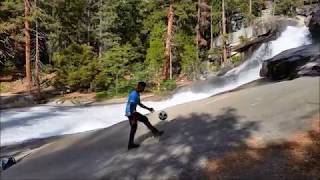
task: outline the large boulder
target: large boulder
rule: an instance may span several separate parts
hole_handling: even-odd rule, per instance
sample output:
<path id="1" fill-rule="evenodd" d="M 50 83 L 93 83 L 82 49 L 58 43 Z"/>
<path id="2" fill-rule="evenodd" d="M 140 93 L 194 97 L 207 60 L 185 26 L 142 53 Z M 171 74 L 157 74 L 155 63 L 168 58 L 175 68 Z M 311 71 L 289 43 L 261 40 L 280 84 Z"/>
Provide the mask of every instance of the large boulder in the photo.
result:
<path id="1" fill-rule="evenodd" d="M 298 74 L 296 75 L 301 76 L 319 76 L 320 74 L 320 55 L 317 56 L 312 58 L 311 61 L 302 66 L 298 68 Z"/>
<path id="2" fill-rule="evenodd" d="M 268 36 L 270 41 L 271 40 L 276 39 L 287 27 L 288 26 L 294 26 L 299 25 L 300 21 L 294 18 L 290 18 L 277 16 L 269 16 L 265 17 L 262 17 L 255 19 L 252 25 L 248 27 L 237 30 L 238 31 L 228 33 L 228 44 L 231 46 L 238 46 L 243 43 L 241 39 L 243 38 L 248 41 L 252 41 L 258 38 Z M 222 46 L 222 36 L 218 36 L 218 37 L 214 39 L 214 47 L 218 47 Z M 272 36 L 268 35 L 272 34 Z"/>
<path id="3" fill-rule="evenodd" d="M 8 157 L 6 158 L 0 159 L 0 164 L 1 168 L 0 168 L 1 170 L 5 170 L 10 167 L 14 165 L 15 163 L 16 165 L 16 161 L 15 158 L 11 156 L 12 157 Z"/>
<path id="4" fill-rule="evenodd" d="M 292 79 L 301 76 L 315 76 L 320 75 L 320 44 L 311 44 L 313 45 L 308 45 L 295 48 L 287 50 L 275 56 L 274 57 L 263 62 L 262 67 L 260 71 L 260 76 L 268 78 L 275 80 L 288 79 Z"/>
<path id="5" fill-rule="evenodd" d="M 317 10 L 311 14 L 311 17 L 309 22 L 308 23 L 309 30 L 312 36 L 313 40 L 318 41 L 319 43 L 320 39 L 320 9 Z"/>

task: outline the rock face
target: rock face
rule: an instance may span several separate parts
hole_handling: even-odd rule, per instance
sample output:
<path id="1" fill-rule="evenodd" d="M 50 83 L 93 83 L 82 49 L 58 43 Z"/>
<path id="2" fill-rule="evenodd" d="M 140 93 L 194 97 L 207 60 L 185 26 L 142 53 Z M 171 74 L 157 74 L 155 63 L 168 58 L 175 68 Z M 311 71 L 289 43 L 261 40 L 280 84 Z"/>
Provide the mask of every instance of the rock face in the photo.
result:
<path id="1" fill-rule="evenodd" d="M 320 9 L 318 9 L 318 10 L 314 12 L 311 14 L 311 18 L 308 24 L 309 29 L 313 39 L 314 39 L 314 40 L 319 42 L 320 40 Z"/>
<path id="2" fill-rule="evenodd" d="M 317 55 L 319 56 L 313 58 L 312 60 L 311 58 L 311 61 L 307 63 L 303 66 L 298 69 L 298 76 L 319 76 L 320 74 L 320 55 Z"/>
<path id="3" fill-rule="evenodd" d="M 0 102 L 1 100 L 0 106 L 0 110 L 3 109 L 17 107 L 30 106 L 35 104 L 35 100 L 34 97 L 30 96 L 20 95 L 16 95 L 12 96 L 4 97 L 6 96 L 0 96 Z"/>
<path id="4" fill-rule="evenodd" d="M 262 67 L 260 71 L 260 76 L 269 78 L 273 80 L 292 79 L 301 76 L 316 76 L 320 75 L 320 44 L 309 45 L 303 46 L 285 51 L 268 60 L 264 61 Z"/>
<path id="5" fill-rule="evenodd" d="M 229 30 L 230 28 L 231 32 L 235 32 L 241 30 L 243 27 L 244 29 L 244 27 L 247 22 L 246 17 L 243 15 L 239 13 L 235 14 L 230 17 L 230 25 Z"/>

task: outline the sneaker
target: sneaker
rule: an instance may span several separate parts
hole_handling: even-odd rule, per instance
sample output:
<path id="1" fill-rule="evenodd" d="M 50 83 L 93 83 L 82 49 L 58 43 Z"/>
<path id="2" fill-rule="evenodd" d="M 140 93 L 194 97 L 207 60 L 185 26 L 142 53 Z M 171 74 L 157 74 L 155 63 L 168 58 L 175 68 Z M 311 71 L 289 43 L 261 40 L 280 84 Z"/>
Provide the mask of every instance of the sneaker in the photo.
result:
<path id="1" fill-rule="evenodd" d="M 154 134 L 155 137 L 159 137 L 163 135 L 164 131 L 159 131 L 155 133 Z"/>
<path id="2" fill-rule="evenodd" d="M 132 149 L 137 148 L 141 145 L 138 144 L 129 144 L 128 146 L 128 150 Z"/>

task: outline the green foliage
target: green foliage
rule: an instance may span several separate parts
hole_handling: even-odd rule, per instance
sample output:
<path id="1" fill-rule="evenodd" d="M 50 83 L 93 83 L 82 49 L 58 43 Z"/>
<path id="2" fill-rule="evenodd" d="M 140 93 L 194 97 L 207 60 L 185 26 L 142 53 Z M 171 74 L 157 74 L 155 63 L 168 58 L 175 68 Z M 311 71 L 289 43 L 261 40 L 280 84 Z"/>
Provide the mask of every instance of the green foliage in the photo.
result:
<path id="1" fill-rule="evenodd" d="M 233 14 L 240 13 L 246 16 L 250 22 L 253 18 L 255 17 L 253 16 L 259 16 L 261 15 L 261 11 L 264 7 L 264 0 L 252 0 L 252 15 L 249 14 L 249 0 L 225 0 L 225 8 L 226 16 L 227 18 L 232 16 Z M 221 13 L 222 9 L 221 0 L 212 0 L 212 5 L 211 3 L 212 9 L 212 19 L 213 33 L 216 37 L 220 32 L 221 26 L 221 18 L 222 14 Z"/>
<path id="2" fill-rule="evenodd" d="M 264 0 L 252 0 L 252 12 L 254 16 L 261 16 L 261 13 L 265 5 L 264 2 L 265 4 Z"/>
<path id="3" fill-rule="evenodd" d="M 165 24 L 161 22 L 157 22 L 159 23 L 155 24 L 150 34 L 149 47 L 147 50 L 146 58 L 146 62 L 148 69 L 149 75 L 157 79 L 160 77 L 160 74 L 163 64 L 165 58 L 164 53 L 165 51 L 164 36 L 166 28 Z"/>
<path id="4" fill-rule="evenodd" d="M 193 15 L 197 14 L 197 10 L 196 3 L 195 3 L 191 1 L 187 1 L 183 3 L 179 2 L 174 3 L 173 7 L 174 9 L 174 16 L 175 14 L 174 21 L 174 25 L 175 25 L 177 29 L 183 30 L 187 35 L 195 34 L 194 30 L 196 25 L 196 17 Z"/>
<path id="5" fill-rule="evenodd" d="M 200 66 L 200 62 L 199 58 L 196 57 L 197 52 L 196 52 L 197 50 L 195 45 L 190 43 L 185 45 L 184 45 L 183 49 L 184 49 L 181 55 L 181 59 L 182 67 L 183 72 L 194 79 L 196 79 L 199 72 Z"/>
<path id="6" fill-rule="evenodd" d="M 11 87 L 4 85 L 6 84 L 0 83 L 0 93 L 2 93 L 9 92 L 10 88 Z"/>
<path id="7" fill-rule="evenodd" d="M 57 75 L 55 85 L 59 87 L 69 87 L 72 91 L 79 90 L 84 90 L 90 88 L 91 82 L 96 74 L 97 72 L 95 64 L 96 58 L 95 60 L 95 55 L 90 46 L 86 45 L 81 45 L 73 43 L 61 52 L 55 53 L 53 59 L 55 66 L 54 66 L 57 72 Z"/>
<path id="8" fill-rule="evenodd" d="M 239 37 L 240 43 L 246 43 L 250 40 L 245 36 L 241 36 Z"/>
<path id="9" fill-rule="evenodd" d="M 227 17 L 235 13 L 241 13 L 245 15 L 248 15 L 249 13 L 250 3 L 249 5 L 249 0 L 226 0 L 226 13 Z M 264 0 L 252 0 L 252 11 L 253 15 L 258 16 L 260 15 L 261 11 L 264 7 Z"/>
<path id="10" fill-rule="evenodd" d="M 104 91 L 108 92 L 108 96 L 118 95 L 129 91 L 135 83 L 142 79 L 142 77 L 146 77 L 143 71 L 143 64 L 141 63 L 141 54 L 133 47 L 129 44 L 114 47 L 102 55 L 101 59 L 97 59 L 90 46 L 84 45 L 72 44 L 61 52 L 54 55 L 54 62 L 57 73 L 57 78 L 55 84 L 57 86 L 68 87 L 73 91 L 90 89 L 98 92 L 100 91 Z M 126 76 L 133 77 L 132 80 L 125 79 Z"/>
<path id="11" fill-rule="evenodd" d="M 119 0 L 120 4 L 116 11 L 118 15 L 118 17 L 115 24 L 112 25 L 117 27 L 117 32 L 122 38 L 122 43 L 126 43 L 131 42 L 135 40 L 142 25 L 141 18 L 142 18 L 139 10 L 139 6 L 141 2 L 141 0 L 128 0 L 124 1 L 120 1 Z"/>
<path id="12" fill-rule="evenodd" d="M 117 0 L 109 0 L 107 1 L 99 1 L 94 5 L 98 6 L 97 11 L 98 12 L 93 15 L 91 22 L 92 21 L 96 27 L 93 31 L 98 41 L 104 49 L 108 49 L 115 45 L 118 45 L 121 39 L 117 34 L 113 32 L 114 27 L 119 15 L 115 12 L 119 6 L 119 1 Z"/>
<path id="13" fill-rule="evenodd" d="M 130 79 L 131 87 L 135 87 L 136 84 L 140 81 L 148 82 L 152 80 L 151 79 L 149 75 L 148 76 L 148 71 L 146 71 L 147 68 L 145 64 L 143 63 L 136 63 L 131 66 L 131 70 L 129 70 L 133 73 L 131 75 L 132 79 L 131 80 Z"/>
<path id="14" fill-rule="evenodd" d="M 280 14 L 289 16 L 293 16 L 296 15 L 296 8 L 302 6 L 303 4 L 303 0 L 276 0 L 274 6 L 275 14 L 279 15 Z"/>
<path id="15" fill-rule="evenodd" d="M 22 29 L 24 24 L 23 23 L 23 0 L 0 0 L 0 72 L 5 74 L 10 73 L 15 73 L 14 68 L 23 66 L 20 59 L 21 54 L 23 54 L 23 33 Z"/>
<path id="16" fill-rule="evenodd" d="M 100 91 L 102 92 L 97 92 L 96 95 L 96 100 L 100 101 L 103 100 L 108 99 L 113 96 L 107 91 Z"/>
<path id="17" fill-rule="evenodd" d="M 16 65 L 15 65 L 13 61 L 5 61 L 2 68 L 1 69 L 1 74 L 6 75 L 8 75 L 17 71 Z"/>
<path id="18" fill-rule="evenodd" d="M 164 91 L 165 92 L 174 90 L 177 86 L 175 80 L 165 80 L 167 81 L 163 81 L 160 86 L 161 91 Z"/>
<path id="19" fill-rule="evenodd" d="M 105 91 L 109 89 L 110 87 L 111 89 L 111 85 L 113 81 L 113 78 L 109 76 L 107 76 L 107 74 L 106 70 L 103 70 L 101 71 L 97 74 L 93 80 L 90 88 L 98 92 L 101 91 Z"/>
<path id="20" fill-rule="evenodd" d="M 242 60 L 241 56 L 237 55 L 235 55 L 231 57 L 231 62 L 234 64 L 236 64 L 242 61 Z"/>
<path id="21" fill-rule="evenodd" d="M 216 37 L 220 32 L 221 22 L 222 15 L 221 14 L 221 0 L 212 0 L 212 27 L 213 33 Z"/>
<path id="22" fill-rule="evenodd" d="M 136 73 L 131 73 L 138 68 L 136 63 L 140 62 L 142 57 L 140 53 L 133 47 L 129 44 L 126 44 L 122 46 L 116 46 L 111 49 L 105 53 L 99 61 L 101 70 L 93 82 L 93 88 L 98 91 L 106 90 L 110 90 L 116 94 L 126 92 L 132 87 L 133 82 L 127 80 L 124 76 L 134 76 L 134 78 L 142 74 Z"/>
<path id="23" fill-rule="evenodd" d="M 165 23 L 166 21 L 166 11 L 164 10 L 159 10 L 157 11 L 151 12 L 150 15 L 146 16 L 146 18 L 143 22 L 143 30 L 147 32 L 152 30 L 155 24 L 155 23 L 159 23 L 160 22 Z"/>
<path id="24" fill-rule="evenodd" d="M 182 73 L 186 74 L 189 78 L 194 79 L 196 79 L 198 74 L 200 70 L 200 65 L 201 63 L 199 58 L 197 58 L 197 50 L 196 46 L 193 42 L 193 36 L 189 36 L 182 32 L 179 33 L 178 32 L 175 38 L 175 42 L 176 42 L 181 53 L 180 52 L 181 61 Z"/>
<path id="25" fill-rule="evenodd" d="M 186 73 L 190 79 L 196 79 L 200 71 L 200 66 L 203 61 L 207 61 L 209 54 L 215 70 L 220 67 L 221 49 L 209 50 L 210 38 L 210 22 L 212 26 L 213 37 L 221 35 L 221 0 L 201 1 L 203 6 L 200 21 L 201 37 L 209 43 L 198 48 L 195 41 L 198 9 L 197 0 L 162 0 L 158 1 L 144 0 L 59 0 L 51 1 L 43 0 L 31 1 L 31 13 L 29 17 L 24 18 L 24 5 L 23 0 L 0 0 L 0 63 L 1 73 L 8 73 L 17 71 L 24 72 L 24 36 L 23 31 L 25 18 L 30 21 L 31 35 L 31 51 L 35 53 L 35 21 L 39 23 L 40 47 L 40 59 L 45 65 L 44 73 L 51 73 L 56 70 L 55 86 L 69 89 L 73 91 L 90 90 L 101 93 L 96 96 L 109 97 L 125 94 L 135 86 L 138 81 L 146 81 L 157 89 L 170 90 L 174 88 L 174 81 L 163 82 L 160 78 L 165 59 L 165 52 L 168 8 L 171 3 L 174 12 L 171 48 L 173 67 L 173 77 Z M 264 0 L 252 0 L 253 15 L 249 15 L 249 0 L 226 0 L 226 9 L 227 23 L 231 23 L 228 18 L 237 13 L 245 15 L 250 22 L 255 16 L 259 16 L 264 5 Z M 301 0 L 278 0 L 276 6 L 276 12 L 291 15 Z M 212 8 L 211 15 L 208 7 Z M 241 41 L 247 41 L 244 37 Z"/>

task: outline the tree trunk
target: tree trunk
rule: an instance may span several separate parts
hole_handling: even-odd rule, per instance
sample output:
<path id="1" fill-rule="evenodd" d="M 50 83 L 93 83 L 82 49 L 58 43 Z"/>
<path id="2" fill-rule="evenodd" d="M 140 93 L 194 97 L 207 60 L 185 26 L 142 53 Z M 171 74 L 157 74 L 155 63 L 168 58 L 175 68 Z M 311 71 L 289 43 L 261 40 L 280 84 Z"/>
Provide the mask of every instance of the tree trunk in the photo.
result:
<path id="1" fill-rule="evenodd" d="M 201 14 L 200 7 L 201 0 L 198 0 L 198 7 L 197 18 L 196 33 L 196 62 L 199 62 L 199 49 L 200 51 L 199 44 L 201 39 L 200 32 L 200 18 Z M 193 66 L 193 62 L 192 64 L 192 70 L 195 71 L 194 67 Z M 195 76 L 194 73 L 196 72 L 193 72 L 193 80 Z"/>
<path id="2" fill-rule="evenodd" d="M 199 49 L 199 47 L 200 37 L 201 39 L 200 34 L 200 14 L 201 16 L 200 6 L 201 0 L 198 0 L 198 7 L 197 18 L 196 33 L 196 38 L 197 52 Z"/>
<path id="3" fill-rule="evenodd" d="M 171 0 L 170 2 L 168 14 L 168 18 L 167 33 L 166 41 L 165 54 L 165 61 L 162 73 L 163 77 L 163 79 L 168 79 L 169 73 L 170 62 L 172 62 L 171 59 L 170 52 L 171 54 L 171 40 L 172 36 L 173 22 L 173 17 L 174 15 L 173 8 Z"/>
<path id="4" fill-rule="evenodd" d="M 40 77 L 39 68 L 40 62 L 39 45 L 39 41 L 38 24 L 38 20 L 36 20 L 36 49 L 35 66 L 35 78 L 37 90 L 37 95 L 39 100 L 40 98 Z M 37 8 L 37 0 L 35 0 L 35 5 Z"/>
<path id="5" fill-rule="evenodd" d="M 272 16 L 276 15 L 275 14 L 276 6 L 276 0 L 274 0 L 272 3 Z"/>
<path id="6" fill-rule="evenodd" d="M 87 44 L 90 45 L 90 20 L 88 21 L 87 30 Z M 88 19 L 90 19 L 90 10 L 88 10 Z"/>
<path id="7" fill-rule="evenodd" d="M 249 0 L 249 14 L 252 15 L 252 0 Z"/>
<path id="8" fill-rule="evenodd" d="M 100 9 L 99 20 L 99 58 L 103 57 L 102 56 L 102 41 L 101 43 L 102 35 L 102 13 Z M 102 7 L 103 3 L 102 5 L 102 0 L 100 0 L 100 8 L 102 8 Z"/>
<path id="9" fill-rule="evenodd" d="M 213 48 L 213 14 L 212 10 L 213 4 L 211 4 L 210 13 L 210 50 L 214 49 Z"/>
<path id="10" fill-rule="evenodd" d="M 170 79 L 172 79 L 172 51 L 170 50 Z M 171 48 L 170 48 L 171 49 Z"/>
<path id="11" fill-rule="evenodd" d="M 222 0 L 222 32 L 223 48 L 223 64 L 225 65 L 229 63 L 227 57 L 226 37 L 227 39 L 226 34 L 226 25 L 225 10 L 225 0 Z"/>
<path id="12" fill-rule="evenodd" d="M 25 17 L 24 22 L 25 27 L 24 31 L 25 35 L 25 62 L 26 72 L 27 86 L 29 95 L 31 95 L 31 87 L 32 83 L 31 74 L 31 66 L 30 49 L 30 35 L 29 30 L 30 30 L 28 18 L 30 13 L 30 5 L 29 0 L 24 0 L 24 13 Z"/>
<path id="13" fill-rule="evenodd" d="M 87 44 L 90 45 L 90 30 L 91 26 L 90 28 L 91 23 L 90 18 L 90 12 L 91 0 L 89 0 L 87 6 L 87 16 L 88 20 L 87 25 Z"/>

